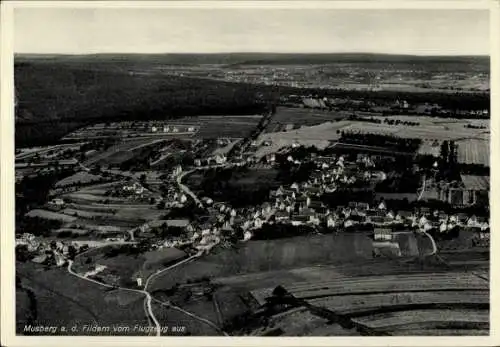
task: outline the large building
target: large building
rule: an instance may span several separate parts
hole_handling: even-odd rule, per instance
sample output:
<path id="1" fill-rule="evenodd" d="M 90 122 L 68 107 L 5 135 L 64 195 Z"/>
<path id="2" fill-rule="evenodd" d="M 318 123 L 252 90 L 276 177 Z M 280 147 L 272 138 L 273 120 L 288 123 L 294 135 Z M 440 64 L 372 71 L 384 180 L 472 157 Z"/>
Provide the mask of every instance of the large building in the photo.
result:
<path id="1" fill-rule="evenodd" d="M 490 176 L 463 175 L 461 176 L 463 187 L 463 204 L 466 205 L 478 204 L 485 205 L 489 204 Z"/>

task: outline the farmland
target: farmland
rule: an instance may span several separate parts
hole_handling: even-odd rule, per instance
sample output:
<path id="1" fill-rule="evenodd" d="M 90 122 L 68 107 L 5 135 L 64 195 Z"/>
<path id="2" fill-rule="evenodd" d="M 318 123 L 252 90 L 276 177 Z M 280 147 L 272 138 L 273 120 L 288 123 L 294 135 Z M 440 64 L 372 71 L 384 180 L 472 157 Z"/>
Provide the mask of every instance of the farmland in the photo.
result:
<path id="1" fill-rule="evenodd" d="M 479 164 L 489 166 L 489 123 L 484 121 L 472 119 L 449 119 L 445 120 L 424 116 L 392 116 L 388 117 L 376 116 L 370 117 L 382 123 L 364 122 L 344 119 L 335 121 L 318 122 L 312 113 L 311 119 L 306 118 L 310 111 L 302 109 L 297 109 L 296 114 L 287 111 L 283 114 L 277 113 L 275 117 L 281 118 L 284 126 L 274 127 L 280 131 L 264 133 L 256 141 L 257 149 L 254 154 L 258 158 L 278 151 L 282 148 L 293 145 L 314 146 L 322 150 L 340 139 L 340 132 L 369 133 L 407 138 L 415 138 L 423 141 L 417 153 L 438 156 L 440 143 L 445 140 L 455 140 L 459 146 L 458 153 L 459 162 Z M 403 123 L 409 120 L 420 124 L 417 126 L 408 126 Z M 327 119 L 329 113 L 316 110 Z M 293 130 L 285 130 L 290 123 L 294 124 Z M 386 124 L 387 119 L 399 123 L 395 124 Z M 485 128 L 467 128 L 468 124 Z"/>
<path id="2" fill-rule="evenodd" d="M 169 137 L 169 135 L 193 135 L 198 131 L 198 127 L 190 124 L 181 124 L 177 123 L 173 124 L 163 121 L 150 121 L 148 122 L 122 122 L 103 124 L 101 123 L 80 129 L 69 134 L 64 137 L 63 140 L 94 139 L 101 138 L 114 137 L 132 139 L 144 137 Z"/>
<path id="3" fill-rule="evenodd" d="M 308 304 L 326 311 L 353 317 L 354 322 L 360 323 L 374 329 L 380 329 L 395 335 L 406 335 L 405 331 L 410 329 L 427 330 L 430 335 L 442 335 L 434 332 L 446 330 L 452 335 L 461 335 L 471 333 L 475 335 L 487 335 L 489 327 L 489 291 L 487 282 L 469 273 L 459 272 L 443 272 L 437 273 L 428 272 L 424 273 L 378 276 L 337 278 L 329 281 L 322 280 L 284 285 L 295 298 L 307 300 Z M 306 308 L 297 308 L 272 316 L 270 325 L 282 327 L 285 335 L 297 334 L 297 329 L 307 329 L 299 334 L 314 335 L 315 329 L 310 330 L 310 319 L 301 319 L 308 316 L 313 320 L 321 319 L 322 315 Z M 252 291 L 258 302 L 263 303 L 265 298 L 269 296 L 273 288 Z M 340 329 L 335 325 L 330 328 L 322 329 L 338 335 L 351 334 L 349 329 Z"/>
<path id="4" fill-rule="evenodd" d="M 34 209 L 27 213 L 28 218 L 29 217 L 38 217 L 42 218 L 47 219 L 59 220 L 63 222 L 70 223 L 76 220 L 76 218 L 63 214 L 40 209 Z"/>
<path id="5" fill-rule="evenodd" d="M 292 129 L 304 126 L 312 126 L 331 121 L 339 120 L 345 117 L 346 115 L 342 113 L 301 108 L 283 107 L 279 107 L 276 114 L 273 117 L 266 131 L 267 132 L 278 132 L 286 130 L 287 126 L 291 124 Z"/>
<path id="6" fill-rule="evenodd" d="M 200 129 L 196 136 L 203 139 L 230 138 L 243 138 L 249 135 L 253 131 L 260 120 L 261 116 L 242 116 L 244 117 L 226 115 L 228 116 L 202 116 L 198 117 Z"/>
<path id="7" fill-rule="evenodd" d="M 77 237 L 86 235 L 87 238 L 97 237 L 99 239 L 105 238 L 141 225 L 148 220 L 153 220 L 159 217 L 163 212 L 150 203 L 151 192 L 146 191 L 139 195 L 135 194 L 118 196 L 110 196 L 110 192 L 114 190 L 121 191 L 123 186 L 127 185 L 127 181 L 115 181 L 102 184 L 92 184 L 81 187 L 76 186 L 65 192 L 60 189 L 67 189 L 62 187 L 52 191 L 53 194 L 57 193 L 59 198 L 63 199 L 64 205 L 56 212 L 40 209 L 33 209 L 26 215 L 32 217 L 36 216 L 42 218 L 59 220 L 63 223 L 59 229 L 53 231 L 60 236 L 67 235 Z M 92 178 L 96 176 L 86 173 L 78 173 L 58 182 L 58 186 L 74 184 L 81 184 L 81 179 Z"/>
<path id="8" fill-rule="evenodd" d="M 471 164 L 479 164 L 484 165 L 490 167 L 490 145 L 488 140 L 475 140 L 471 139 L 469 140 L 465 140 L 457 141 L 458 149 L 458 160 L 460 163 Z"/>
<path id="9" fill-rule="evenodd" d="M 313 235 L 274 240 L 249 241 L 232 249 L 220 249 L 213 253 L 199 259 L 194 263 L 185 264 L 171 271 L 168 277 L 158 277 L 151 286 L 159 289 L 168 287 L 176 282 L 183 283 L 188 279 L 199 278 L 203 276 L 208 276 L 218 281 L 232 285 L 248 285 L 270 281 L 274 283 L 281 276 L 276 276 L 277 271 L 284 271 L 284 276 L 295 281 L 299 278 L 307 277 L 317 279 L 316 270 L 308 267 L 320 264 L 336 264 L 334 271 L 357 272 L 364 270 L 346 264 L 354 263 L 358 264 L 365 263 L 366 271 L 376 270 L 376 266 L 371 267 L 372 255 L 372 241 L 367 235 L 357 234 Z M 393 271 L 406 269 L 386 263 Z M 425 243 L 419 243 L 419 247 L 430 247 Z M 295 268 L 306 268 L 302 271 L 292 270 Z M 321 272 L 322 268 L 316 269 Z"/>
<path id="10" fill-rule="evenodd" d="M 61 187 L 67 186 L 75 184 L 86 184 L 102 180 L 103 176 L 99 175 L 95 175 L 85 172 L 82 171 L 63 179 L 57 182 L 55 185 L 56 188 Z"/>

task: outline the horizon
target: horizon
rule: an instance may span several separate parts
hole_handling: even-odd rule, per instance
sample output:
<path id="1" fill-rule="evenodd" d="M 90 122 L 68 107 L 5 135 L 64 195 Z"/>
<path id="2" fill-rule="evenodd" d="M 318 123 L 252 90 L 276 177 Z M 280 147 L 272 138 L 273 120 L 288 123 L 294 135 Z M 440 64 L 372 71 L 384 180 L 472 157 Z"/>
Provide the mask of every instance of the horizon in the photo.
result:
<path id="1" fill-rule="evenodd" d="M 439 55 L 417 54 L 390 53 L 378 52 L 287 52 L 271 51 L 267 52 L 253 51 L 231 51 L 209 52 L 169 52 L 147 53 L 121 52 L 115 52 L 80 53 L 53 53 L 49 52 L 45 53 L 29 52 L 14 52 L 14 55 L 49 56 L 85 56 L 108 55 L 143 55 L 147 56 L 162 55 L 239 55 L 237 54 L 246 55 L 244 54 L 253 55 L 311 55 L 356 55 L 360 56 L 365 55 L 388 56 L 422 57 L 437 57 L 441 58 L 446 57 L 490 57 L 490 54 L 455 54 Z"/>

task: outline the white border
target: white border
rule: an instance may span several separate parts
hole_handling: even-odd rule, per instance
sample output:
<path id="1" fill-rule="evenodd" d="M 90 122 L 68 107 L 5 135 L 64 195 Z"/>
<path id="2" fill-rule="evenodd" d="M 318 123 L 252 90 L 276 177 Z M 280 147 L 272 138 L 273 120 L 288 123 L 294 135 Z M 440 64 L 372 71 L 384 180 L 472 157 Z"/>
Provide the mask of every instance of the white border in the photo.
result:
<path id="1" fill-rule="evenodd" d="M 11 346 L 67 346 L 71 344 L 83 344 L 141 346 L 147 345 L 218 346 L 329 346 L 333 345 L 350 346 L 487 346 L 500 345 L 498 326 L 500 319 L 499 310 L 500 304 L 497 269 L 500 258 L 500 239 L 493 230 L 491 245 L 491 335 L 487 337 L 369 337 L 362 338 L 336 337 L 271 338 L 245 337 L 53 337 L 33 337 L 15 336 L 14 263 L 14 202 L 14 159 L 13 94 L 13 8 L 18 7 L 40 8 L 45 7 L 85 8 L 103 7 L 110 8 L 240 8 L 281 8 L 304 9 L 308 8 L 347 9 L 490 9 L 491 17 L 490 25 L 491 49 L 491 101 L 492 105 L 491 128 L 491 212 L 492 231 L 500 222 L 500 213 L 495 196 L 500 190 L 500 178 L 495 174 L 499 169 L 496 155 L 500 150 L 498 134 L 500 127 L 500 89 L 499 85 L 500 79 L 500 2 L 496 0 L 487 0 L 438 1 L 418 0 L 380 1 L 173 1 L 169 2 L 147 1 L 6 1 L 1 3 L 1 75 L 0 170 L 0 204 L 1 276 L 2 289 L 1 304 L 1 338 L 0 345 Z"/>

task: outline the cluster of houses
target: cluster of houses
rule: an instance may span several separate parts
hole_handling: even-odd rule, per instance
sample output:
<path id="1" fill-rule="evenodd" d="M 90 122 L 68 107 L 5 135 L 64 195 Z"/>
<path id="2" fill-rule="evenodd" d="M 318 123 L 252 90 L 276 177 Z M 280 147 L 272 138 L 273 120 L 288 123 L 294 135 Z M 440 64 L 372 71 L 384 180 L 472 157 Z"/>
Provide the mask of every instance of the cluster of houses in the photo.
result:
<path id="1" fill-rule="evenodd" d="M 197 128 L 194 126 L 181 127 L 172 125 L 173 126 L 165 125 L 160 125 L 156 124 L 151 126 L 151 132 L 154 133 L 162 132 L 165 133 L 179 133 L 182 129 L 183 131 L 184 132 L 195 132 Z"/>
<path id="2" fill-rule="evenodd" d="M 122 190 L 127 193 L 135 194 L 140 196 L 144 194 L 145 190 L 145 189 L 140 183 L 136 182 L 132 182 L 125 184 L 122 186 Z"/>
<path id="3" fill-rule="evenodd" d="M 75 252 L 81 252 L 88 249 L 88 245 L 82 245 L 77 243 L 64 241 L 54 241 L 40 240 L 30 233 L 24 233 L 16 237 L 15 242 L 16 248 L 19 246 L 25 246 L 28 252 L 36 256 L 30 261 L 41 264 L 53 264 L 56 266 L 62 266 L 66 264 L 67 258 L 70 254 L 70 248 L 73 247 Z"/>
<path id="4" fill-rule="evenodd" d="M 223 154 L 219 153 L 205 158 L 198 158 L 194 160 L 195 167 L 199 167 L 213 165 L 221 165 L 226 163 L 227 161 L 227 157 Z"/>

